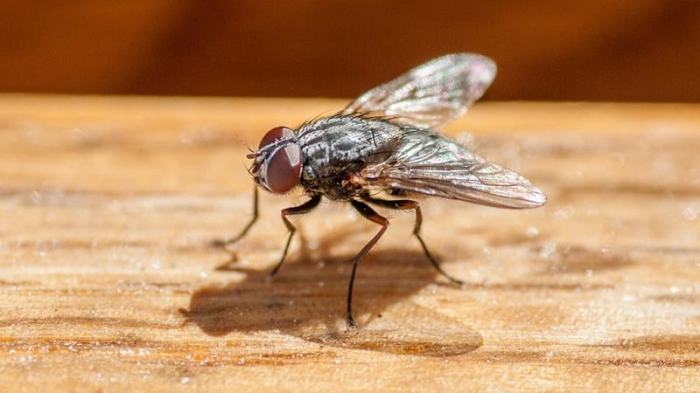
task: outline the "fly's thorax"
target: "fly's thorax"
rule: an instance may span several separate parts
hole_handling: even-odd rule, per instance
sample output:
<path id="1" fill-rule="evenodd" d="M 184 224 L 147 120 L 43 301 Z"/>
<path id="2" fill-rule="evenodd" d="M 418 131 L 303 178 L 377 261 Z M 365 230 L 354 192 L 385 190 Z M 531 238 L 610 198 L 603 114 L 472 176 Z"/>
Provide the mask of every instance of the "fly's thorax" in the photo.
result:
<path id="1" fill-rule="evenodd" d="M 397 125 L 382 119 L 356 116 L 333 116 L 302 125 L 297 134 L 303 160 L 301 182 L 305 189 L 322 194 L 331 199 L 341 200 L 348 199 L 357 192 L 357 184 L 348 180 L 361 172 L 363 168 L 370 164 L 381 161 L 391 154 L 400 138 L 401 128 Z"/>
<path id="2" fill-rule="evenodd" d="M 360 162 L 371 162 L 380 159 L 382 154 L 390 153 L 401 136 L 401 129 L 399 125 L 377 118 L 366 118 L 358 116 L 331 116 L 302 126 L 297 134 L 298 142 L 301 147 L 305 162 L 320 167 L 325 166 L 332 167 L 336 166 L 343 167 L 349 163 Z"/>
<path id="3" fill-rule="evenodd" d="M 261 141 L 258 150 L 247 156 L 255 160 L 249 171 L 257 184 L 274 193 L 285 193 L 292 189 L 298 182 L 300 177 L 303 163 L 302 153 L 296 136 L 293 130 L 285 127 L 276 127 L 267 132 Z"/>

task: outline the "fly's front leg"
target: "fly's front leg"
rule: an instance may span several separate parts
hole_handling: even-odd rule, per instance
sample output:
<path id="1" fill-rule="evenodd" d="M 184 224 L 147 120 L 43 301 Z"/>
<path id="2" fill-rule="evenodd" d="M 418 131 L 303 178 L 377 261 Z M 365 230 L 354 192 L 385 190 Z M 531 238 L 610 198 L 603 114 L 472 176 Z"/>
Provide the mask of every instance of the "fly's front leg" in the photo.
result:
<path id="1" fill-rule="evenodd" d="M 212 245 L 216 247 L 224 247 L 235 243 L 242 239 L 248 232 L 257 220 L 258 218 L 258 204 L 259 206 L 258 188 L 255 186 L 253 196 L 253 213 L 251 219 L 248 223 L 239 234 L 233 237 L 226 239 L 221 240 L 217 239 L 212 242 Z"/>
<path id="2" fill-rule="evenodd" d="M 270 274 L 271 276 L 275 275 L 282 265 L 286 257 L 293 236 L 296 231 L 296 229 L 286 216 L 293 215 L 298 215 L 307 213 L 316 207 L 317 207 L 321 200 L 321 195 L 314 195 L 310 200 L 299 206 L 286 208 L 281 211 L 281 217 L 285 225 L 289 229 L 289 234 L 287 240 L 281 259 Z"/>
<path id="3" fill-rule="evenodd" d="M 381 229 L 375 235 L 361 250 L 353 259 L 353 266 L 347 292 L 347 322 L 350 327 L 357 327 L 352 314 L 352 298 L 353 288 L 357 267 L 360 261 L 378 241 L 384 233 L 389 225 L 389 221 L 377 213 L 369 206 L 359 201 L 351 200 L 350 202 L 355 209 L 367 219 L 380 225 Z"/>
<path id="4" fill-rule="evenodd" d="M 420 235 L 420 231 L 422 223 L 422 214 L 420 206 L 417 201 L 409 200 L 385 200 L 372 198 L 368 195 L 364 195 L 363 199 L 376 205 L 399 210 L 407 210 L 414 209 L 416 216 L 413 234 L 418 240 L 426 256 L 430 262 L 436 269 L 439 273 L 452 282 L 459 284 L 464 284 L 464 282 L 453 277 L 443 270 L 437 261 L 429 251 L 424 241 Z"/>

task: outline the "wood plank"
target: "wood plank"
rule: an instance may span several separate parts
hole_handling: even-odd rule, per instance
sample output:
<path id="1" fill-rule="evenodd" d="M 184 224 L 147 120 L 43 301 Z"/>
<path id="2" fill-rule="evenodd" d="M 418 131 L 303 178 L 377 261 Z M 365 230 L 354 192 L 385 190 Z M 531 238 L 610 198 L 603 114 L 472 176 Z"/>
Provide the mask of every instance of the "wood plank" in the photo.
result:
<path id="1" fill-rule="evenodd" d="M 255 146 L 260 135 L 273 125 L 297 123 L 342 107 L 343 101 L 315 100 L 30 96 L 3 95 L 0 102 L 0 381 L 10 391 L 149 391 L 246 389 L 260 391 L 339 390 L 507 390 L 694 391 L 700 380 L 700 105 L 484 103 L 446 130 L 487 157 L 526 174 L 550 196 L 546 208 L 529 211 L 500 210 L 451 201 L 424 199 L 424 237 L 448 271 L 469 283 L 461 288 L 448 284 L 434 273 L 411 236 L 412 215 L 391 213 L 391 229 L 361 265 L 355 294 L 359 331 L 346 333 L 343 318 L 350 259 L 376 230 L 341 204 L 327 203 L 300 221 L 301 235 L 292 245 L 289 262 L 272 281 L 266 275 L 281 253 L 285 231 L 277 211 L 305 199 L 298 194 L 282 198 L 263 194 L 261 223 L 234 250 L 239 261 L 230 264 L 227 253 L 208 247 L 210 240 L 232 234 L 249 220 L 251 182 L 245 170 L 245 143 Z"/>

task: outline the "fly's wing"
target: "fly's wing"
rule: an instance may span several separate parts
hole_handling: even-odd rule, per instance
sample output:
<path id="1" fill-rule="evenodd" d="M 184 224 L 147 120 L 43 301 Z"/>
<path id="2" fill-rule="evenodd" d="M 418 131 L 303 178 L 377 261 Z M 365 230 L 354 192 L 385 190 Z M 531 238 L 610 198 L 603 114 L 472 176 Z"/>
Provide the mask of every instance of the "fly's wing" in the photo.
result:
<path id="1" fill-rule="evenodd" d="M 345 115 L 356 114 L 366 114 L 391 117 L 400 122 L 424 128 L 438 129 L 464 114 L 468 106 L 481 97 L 496 75 L 496 65 L 491 59 L 477 54 L 461 53 L 443 56 L 430 61 L 413 69 L 391 81 L 378 86 L 366 92 L 349 104 L 341 113 Z"/>
<path id="2" fill-rule="evenodd" d="M 537 207 L 546 204 L 546 196 L 527 179 L 516 173 L 489 162 L 451 140 L 424 129 L 414 129 L 405 131 L 398 149 L 391 157 L 383 162 L 366 167 L 361 174 L 368 187 L 389 190 L 397 190 L 466 201 L 496 207 L 520 209 Z"/>

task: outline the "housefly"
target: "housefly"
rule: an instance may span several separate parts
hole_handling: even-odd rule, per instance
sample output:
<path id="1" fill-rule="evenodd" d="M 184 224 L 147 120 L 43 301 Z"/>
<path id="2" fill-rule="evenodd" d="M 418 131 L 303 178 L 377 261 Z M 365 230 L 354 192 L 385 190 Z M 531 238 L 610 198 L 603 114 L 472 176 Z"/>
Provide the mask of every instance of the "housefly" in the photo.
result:
<path id="1" fill-rule="evenodd" d="M 364 93 L 337 114 L 307 122 L 296 129 L 281 126 L 273 128 L 264 135 L 256 150 L 246 156 L 253 161 L 249 171 L 255 182 L 253 218 L 239 235 L 223 242 L 230 245 L 241 239 L 258 219 L 258 186 L 274 194 L 284 194 L 300 186 L 309 199 L 303 204 L 281 210 L 281 218 L 289 232 L 281 258 L 270 274 L 275 275 L 284 261 L 296 229 L 288 216 L 305 214 L 317 207 L 322 198 L 349 203 L 364 217 L 381 228 L 354 257 L 347 293 L 347 324 L 356 327 L 352 312 L 353 285 L 359 263 L 386 231 L 389 221 L 374 210 L 370 205 L 415 212 L 414 235 L 420 244 L 427 259 L 441 275 L 456 283 L 462 283 L 444 271 L 429 251 L 420 234 L 422 219 L 420 204 L 413 198 L 421 196 L 434 196 L 502 208 L 522 209 L 543 206 L 547 200 L 543 192 L 522 176 L 484 159 L 453 140 L 437 133 L 439 129 L 465 113 L 468 106 L 480 98 L 495 77 L 496 65 L 491 59 L 477 54 L 461 53 L 436 58 Z M 375 196 L 381 192 L 394 198 L 382 199 Z"/>

